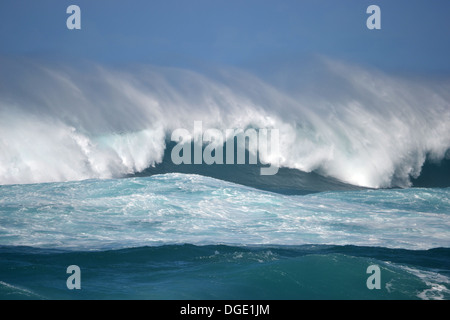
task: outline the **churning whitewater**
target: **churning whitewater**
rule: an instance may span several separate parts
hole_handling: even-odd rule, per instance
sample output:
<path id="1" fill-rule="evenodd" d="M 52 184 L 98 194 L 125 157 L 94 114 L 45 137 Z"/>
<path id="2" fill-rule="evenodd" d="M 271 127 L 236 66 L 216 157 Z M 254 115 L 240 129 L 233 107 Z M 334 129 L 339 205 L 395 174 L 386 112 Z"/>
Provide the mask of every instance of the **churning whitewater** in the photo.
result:
<path id="1" fill-rule="evenodd" d="M 218 70 L 214 73 L 204 74 L 182 69 L 147 66 L 121 69 L 95 65 L 72 68 L 34 61 L 8 61 L 3 58 L 0 71 L 0 184 L 15 184 L 68 181 L 72 180 L 116 178 L 140 172 L 163 161 L 168 136 L 177 128 L 191 129 L 195 121 L 202 121 L 205 128 L 223 130 L 227 128 L 273 128 L 279 130 L 280 149 L 276 157 L 281 167 L 316 173 L 353 185 L 376 188 L 385 187 L 406 187 L 411 185 L 411 178 L 417 178 L 426 160 L 438 162 L 449 157 L 450 131 L 449 81 L 402 78 L 326 59 L 316 62 L 319 71 L 310 85 L 326 82 L 328 86 L 320 86 L 292 89 L 302 76 L 301 72 L 291 79 L 289 88 L 271 85 L 256 76 L 240 70 Z"/>
<path id="2" fill-rule="evenodd" d="M 412 189 L 323 192 L 299 196 L 268 192 L 202 176 L 173 173 L 148 177 L 121 179 L 5 186 L 1 187 L 0 243 L 4 245 L 31 246 L 77 250 L 110 249 L 150 245 L 190 244 L 265 245 L 285 245 L 324 244 L 370 246 L 419 250 L 450 246 L 450 189 Z"/>

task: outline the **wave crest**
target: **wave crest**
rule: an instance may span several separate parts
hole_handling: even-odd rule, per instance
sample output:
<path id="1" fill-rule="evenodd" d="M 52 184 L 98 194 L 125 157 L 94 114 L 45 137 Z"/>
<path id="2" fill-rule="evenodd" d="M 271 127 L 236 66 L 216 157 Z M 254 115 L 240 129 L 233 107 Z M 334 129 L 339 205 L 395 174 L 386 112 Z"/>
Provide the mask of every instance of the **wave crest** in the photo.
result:
<path id="1" fill-rule="evenodd" d="M 372 187 L 411 186 L 411 179 L 420 176 L 421 169 L 426 159 L 443 160 L 450 147 L 450 127 L 449 84 L 448 80 L 408 79 L 324 59 L 319 63 L 321 72 L 314 76 L 293 75 L 289 88 L 271 85 L 257 77 L 241 70 L 220 70 L 214 75 L 207 76 L 188 70 L 147 66 L 138 70 L 131 68 L 121 70 L 92 65 L 87 68 L 77 69 L 26 61 L 2 61 L 0 68 L 0 184 L 25 183 L 119 177 L 127 174 L 139 172 L 162 161 L 166 144 L 165 140 L 174 129 L 182 127 L 192 131 L 194 121 L 202 120 L 205 128 L 278 128 L 280 133 L 280 166 L 308 172 L 315 171 L 353 185 Z"/>

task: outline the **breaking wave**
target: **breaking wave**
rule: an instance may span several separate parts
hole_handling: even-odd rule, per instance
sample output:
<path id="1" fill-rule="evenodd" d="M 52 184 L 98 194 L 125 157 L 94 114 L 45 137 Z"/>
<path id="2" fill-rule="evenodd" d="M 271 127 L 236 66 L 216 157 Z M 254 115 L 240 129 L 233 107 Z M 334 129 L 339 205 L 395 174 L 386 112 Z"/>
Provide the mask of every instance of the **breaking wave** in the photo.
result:
<path id="1" fill-rule="evenodd" d="M 195 120 L 203 121 L 203 128 L 277 128 L 280 134 L 279 162 L 281 167 L 319 175 L 350 185 L 376 188 L 412 186 L 412 181 L 419 179 L 424 164 L 450 160 L 450 82 L 446 79 L 427 79 L 395 76 L 322 58 L 317 64 L 321 71 L 309 81 L 307 73 L 296 75 L 301 81 L 293 77 L 287 87 L 265 81 L 245 71 L 233 69 L 218 70 L 204 74 L 188 70 L 151 66 L 114 68 L 90 64 L 71 68 L 55 64 L 0 58 L 0 184 L 17 184 L 120 177 L 143 172 L 166 161 L 167 139 L 175 128 L 192 129 Z"/>

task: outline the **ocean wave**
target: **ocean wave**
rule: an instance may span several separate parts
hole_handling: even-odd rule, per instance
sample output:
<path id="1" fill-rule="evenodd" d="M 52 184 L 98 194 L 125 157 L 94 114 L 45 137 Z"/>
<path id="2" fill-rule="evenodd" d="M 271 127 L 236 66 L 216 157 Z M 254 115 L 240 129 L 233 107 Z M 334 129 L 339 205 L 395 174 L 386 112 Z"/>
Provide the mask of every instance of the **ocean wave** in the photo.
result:
<path id="1" fill-rule="evenodd" d="M 418 79 L 395 76 L 326 59 L 319 62 L 322 71 L 312 80 L 300 73 L 291 79 L 291 86 L 287 89 L 265 81 L 242 70 L 220 69 L 207 75 L 188 70 L 150 66 L 117 69 L 93 64 L 78 68 L 39 62 L 1 58 L 0 70 L 0 184 L 32 183 L 119 177 L 141 172 L 162 162 L 166 148 L 166 139 L 175 128 L 185 128 L 192 132 L 194 121 L 203 121 L 203 127 L 221 130 L 232 128 L 277 128 L 280 134 L 280 149 L 276 156 L 281 167 L 316 173 L 347 184 L 374 188 L 411 186 L 411 180 L 420 177 L 421 170 L 426 160 L 438 162 L 449 158 L 450 132 L 449 80 Z M 293 83 L 303 83 L 297 87 Z"/>

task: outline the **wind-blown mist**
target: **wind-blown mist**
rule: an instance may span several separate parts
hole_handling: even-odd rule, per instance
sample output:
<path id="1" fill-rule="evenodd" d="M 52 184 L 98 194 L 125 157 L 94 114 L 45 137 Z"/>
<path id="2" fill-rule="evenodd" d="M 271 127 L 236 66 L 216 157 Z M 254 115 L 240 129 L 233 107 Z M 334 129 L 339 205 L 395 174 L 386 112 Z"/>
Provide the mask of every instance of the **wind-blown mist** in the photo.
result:
<path id="1" fill-rule="evenodd" d="M 115 69 L 97 65 L 79 68 L 31 62 L 1 60 L 0 65 L 0 184 L 29 183 L 118 177 L 139 172 L 162 161 L 168 136 L 176 128 L 192 129 L 195 120 L 203 120 L 203 128 L 278 128 L 280 135 L 279 162 L 281 166 L 309 172 L 314 171 L 354 185 L 374 187 L 409 186 L 411 177 L 418 177 L 426 159 L 442 160 L 450 148 L 450 84 L 449 80 L 408 79 L 327 60 L 321 61 L 321 72 L 309 83 L 307 75 L 297 74 L 291 83 L 307 84 L 282 89 L 244 71 L 235 69 L 217 70 L 213 77 L 187 70 L 149 66 Z"/>

